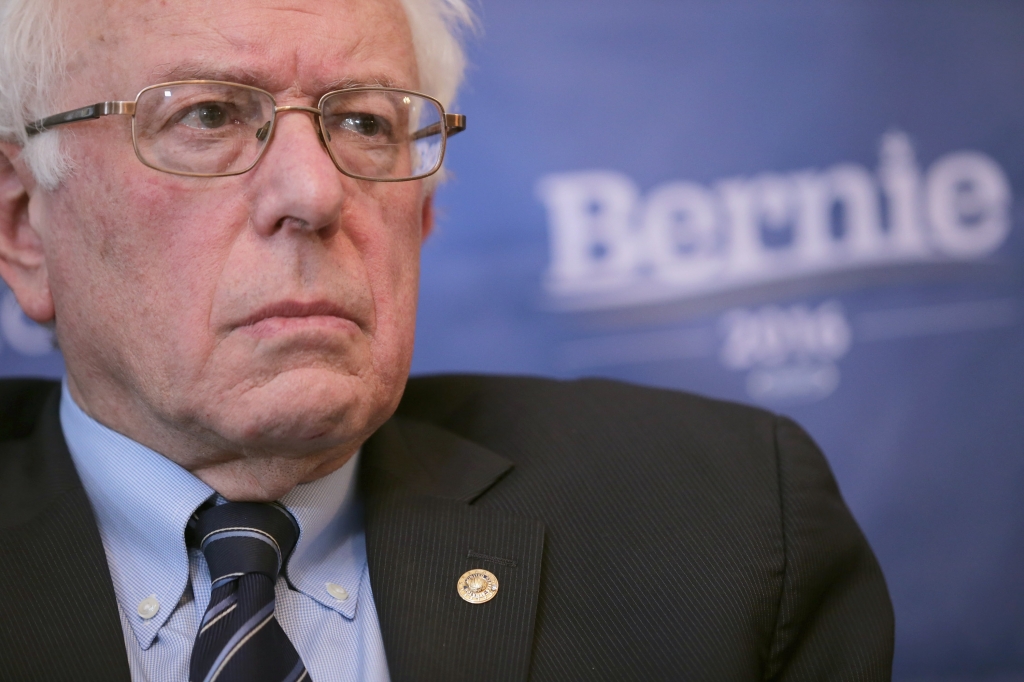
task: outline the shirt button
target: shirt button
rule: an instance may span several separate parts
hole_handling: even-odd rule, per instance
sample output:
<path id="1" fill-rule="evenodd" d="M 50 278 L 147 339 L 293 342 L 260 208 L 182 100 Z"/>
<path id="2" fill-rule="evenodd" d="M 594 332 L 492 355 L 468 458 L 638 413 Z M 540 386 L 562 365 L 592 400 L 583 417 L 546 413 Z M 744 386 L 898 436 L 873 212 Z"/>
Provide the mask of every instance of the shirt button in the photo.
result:
<path id="1" fill-rule="evenodd" d="M 156 597 L 155 593 L 142 600 L 138 605 L 137 611 L 139 616 L 146 620 L 153 618 L 158 612 L 160 608 L 160 604 Z"/>
<path id="2" fill-rule="evenodd" d="M 347 600 L 349 598 L 349 594 L 346 589 L 336 584 L 328 582 L 326 584 L 326 588 L 329 594 L 335 598 L 341 601 Z"/>

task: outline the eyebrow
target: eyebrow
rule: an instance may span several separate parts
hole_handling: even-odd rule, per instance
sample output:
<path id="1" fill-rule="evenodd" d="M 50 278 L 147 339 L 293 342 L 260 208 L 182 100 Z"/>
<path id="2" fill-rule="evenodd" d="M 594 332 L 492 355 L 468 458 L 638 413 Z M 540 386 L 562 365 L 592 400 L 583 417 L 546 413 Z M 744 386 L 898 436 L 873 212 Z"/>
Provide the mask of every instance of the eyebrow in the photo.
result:
<path id="1" fill-rule="evenodd" d="M 345 78 L 330 82 L 326 84 L 326 90 L 346 89 L 371 86 L 392 88 L 399 87 L 394 79 L 386 76 L 375 76 L 367 79 Z"/>
<path id="2" fill-rule="evenodd" d="M 188 80 L 211 80 L 231 82 L 271 90 L 267 86 L 271 79 L 255 71 L 241 67 L 224 68 L 210 65 L 185 63 L 157 70 L 151 76 L 151 83 L 158 83 Z M 394 79 L 386 75 L 378 74 L 362 78 L 346 77 L 320 84 L 317 88 L 318 94 L 335 90 L 363 87 L 399 87 Z"/>

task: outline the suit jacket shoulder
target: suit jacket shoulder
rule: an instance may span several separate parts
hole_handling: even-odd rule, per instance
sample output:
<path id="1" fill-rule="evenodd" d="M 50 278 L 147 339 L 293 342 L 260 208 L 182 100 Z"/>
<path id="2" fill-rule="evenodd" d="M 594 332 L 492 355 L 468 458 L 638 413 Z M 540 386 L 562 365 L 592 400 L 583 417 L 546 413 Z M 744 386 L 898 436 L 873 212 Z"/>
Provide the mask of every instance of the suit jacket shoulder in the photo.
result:
<path id="1" fill-rule="evenodd" d="M 638 387 L 605 380 L 557 381 L 528 378 L 437 376 L 411 380 L 396 419 L 430 424 L 509 460 L 509 470 L 471 502 L 474 508 L 543 522 L 545 542 L 530 679 L 820 679 L 851 680 L 888 679 L 892 656 L 893 618 L 884 580 L 871 550 L 843 502 L 826 461 L 809 437 L 793 422 L 761 410 L 677 392 Z"/>
<path id="2" fill-rule="evenodd" d="M 0 680 L 130 680 L 128 664 L 113 590 L 102 545 L 90 504 L 76 473 L 61 432 L 58 409 L 60 392 L 57 382 L 34 380 L 8 380 L 0 382 L 0 583 Z"/>

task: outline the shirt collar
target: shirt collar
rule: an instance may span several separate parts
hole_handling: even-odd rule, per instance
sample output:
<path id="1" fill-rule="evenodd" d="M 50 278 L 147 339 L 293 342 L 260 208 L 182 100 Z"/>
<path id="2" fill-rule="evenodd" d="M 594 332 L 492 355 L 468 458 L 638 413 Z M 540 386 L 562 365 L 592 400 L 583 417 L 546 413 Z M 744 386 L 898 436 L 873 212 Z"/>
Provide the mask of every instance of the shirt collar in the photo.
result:
<path id="1" fill-rule="evenodd" d="M 355 618 L 363 570 L 366 565 L 366 553 L 361 506 L 357 503 L 356 476 L 359 455 L 358 451 L 344 466 L 332 473 L 315 481 L 297 486 L 279 500 L 296 519 L 300 528 L 300 536 L 285 570 L 290 586 L 349 619 Z"/>
<path id="2" fill-rule="evenodd" d="M 72 399 L 65 380 L 62 390 L 60 414 L 62 428 L 74 463 L 94 510 L 106 553 L 116 597 L 142 648 L 147 649 L 180 600 L 188 581 L 188 554 L 183 531 L 195 509 L 216 492 L 183 468 L 156 452 L 104 426 L 87 415 Z M 139 614 L 140 604 L 152 596 L 160 607 L 151 618 Z"/>
<path id="3" fill-rule="evenodd" d="M 116 597 L 142 649 L 147 650 L 184 595 L 189 580 L 189 561 L 184 532 L 193 511 L 216 494 L 214 490 L 180 466 L 151 449 L 97 422 L 84 412 L 72 399 L 65 380 L 62 390 L 60 414 L 62 428 L 71 456 L 94 510 L 105 550 Z M 350 619 L 355 617 L 362 572 L 366 564 L 365 541 L 355 487 L 358 452 L 343 467 L 316 481 L 296 487 L 280 500 L 297 520 L 301 534 L 285 571 L 291 585 L 316 601 Z M 140 615 L 140 605 L 153 596 L 160 607 L 149 619 Z"/>

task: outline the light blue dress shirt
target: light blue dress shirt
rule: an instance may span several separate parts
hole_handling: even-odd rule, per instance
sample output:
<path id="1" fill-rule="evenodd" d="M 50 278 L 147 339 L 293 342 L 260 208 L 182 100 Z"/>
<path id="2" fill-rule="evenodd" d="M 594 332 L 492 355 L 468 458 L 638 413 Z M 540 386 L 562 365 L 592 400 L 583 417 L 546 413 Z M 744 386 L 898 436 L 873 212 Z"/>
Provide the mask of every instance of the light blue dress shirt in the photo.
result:
<path id="1" fill-rule="evenodd" d="M 60 411 L 61 424 L 74 463 L 95 512 L 119 608 L 133 682 L 187 682 L 191 648 L 210 597 L 210 579 L 203 553 L 185 546 L 184 531 L 193 511 L 217 493 L 191 473 L 154 451 L 96 422 L 77 406 L 64 383 Z M 275 588 L 277 620 L 300 654 L 313 682 L 388 681 L 388 670 L 369 579 L 363 523 L 354 485 L 358 454 L 337 471 L 314 482 L 298 486 L 279 500 L 297 520 L 301 533 L 293 553 Z"/>

